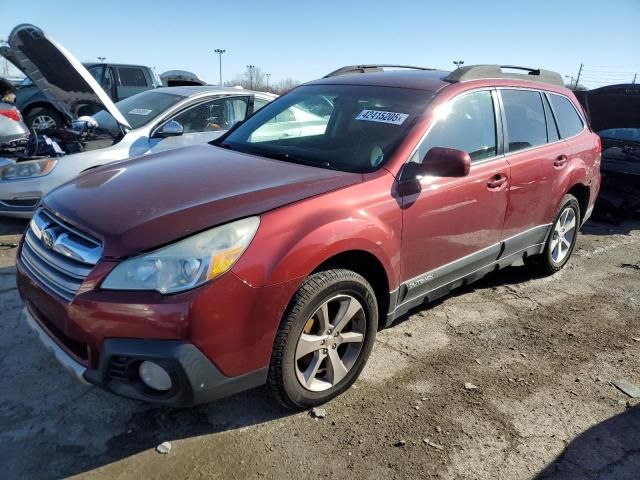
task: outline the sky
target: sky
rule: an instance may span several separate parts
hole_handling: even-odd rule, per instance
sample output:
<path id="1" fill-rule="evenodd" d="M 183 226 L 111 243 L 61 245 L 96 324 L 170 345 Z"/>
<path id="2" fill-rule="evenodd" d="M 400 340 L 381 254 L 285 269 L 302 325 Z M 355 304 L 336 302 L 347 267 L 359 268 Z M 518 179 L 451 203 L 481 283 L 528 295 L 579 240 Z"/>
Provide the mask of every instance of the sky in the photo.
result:
<path id="1" fill-rule="evenodd" d="M 31 23 L 43 29 L 82 61 L 97 61 L 97 57 L 106 57 L 107 62 L 142 64 L 155 67 L 158 73 L 172 69 L 190 70 L 212 83 L 218 83 L 218 57 L 214 49 L 225 49 L 222 68 L 223 80 L 230 80 L 252 63 L 271 75 L 271 82 L 289 77 L 304 82 L 320 77 L 341 66 L 368 63 L 393 63 L 453 69 L 452 60 L 463 60 L 465 64 L 494 63 L 547 68 L 568 76 L 577 76 L 580 65 L 584 64 L 580 83 L 592 88 L 611 83 L 631 82 L 636 72 L 640 83 L 640 0 L 588 0 L 486 1 L 454 0 L 433 2 L 428 0 L 392 1 L 333 0 L 284 2 L 278 0 L 237 2 L 140 0 L 96 2 L 0 0 L 0 39 L 6 39 L 13 27 L 21 23 Z"/>

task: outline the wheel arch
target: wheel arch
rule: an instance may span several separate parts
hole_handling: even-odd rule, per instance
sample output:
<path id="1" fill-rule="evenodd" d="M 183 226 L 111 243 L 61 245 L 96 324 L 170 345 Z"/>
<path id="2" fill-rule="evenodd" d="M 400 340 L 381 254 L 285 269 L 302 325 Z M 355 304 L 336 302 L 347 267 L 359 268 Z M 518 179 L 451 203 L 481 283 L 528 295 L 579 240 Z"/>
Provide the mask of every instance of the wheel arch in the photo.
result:
<path id="1" fill-rule="evenodd" d="M 373 253 L 363 250 L 347 250 L 335 254 L 322 262 L 311 272 L 311 274 L 326 270 L 340 268 L 350 270 L 361 275 L 371 284 L 378 302 L 379 320 L 378 325 L 382 327 L 385 323 L 390 304 L 390 285 L 387 273 L 383 264 Z"/>
<path id="2" fill-rule="evenodd" d="M 35 108 L 40 108 L 38 107 L 47 108 L 56 111 L 61 117 L 65 117 L 54 105 L 49 102 L 42 100 L 39 100 L 29 103 L 23 107 L 24 112 L 24 116 L 26 116 Z"/>
<path id="3" fill-rule="evenodd" d="M 590 187 L 582 183 L 575 183 L 566 193 L 573 195 L 578 201 L 580 208 L 580 221 L 582 221 L 588 208 L 590 196 Z"/>

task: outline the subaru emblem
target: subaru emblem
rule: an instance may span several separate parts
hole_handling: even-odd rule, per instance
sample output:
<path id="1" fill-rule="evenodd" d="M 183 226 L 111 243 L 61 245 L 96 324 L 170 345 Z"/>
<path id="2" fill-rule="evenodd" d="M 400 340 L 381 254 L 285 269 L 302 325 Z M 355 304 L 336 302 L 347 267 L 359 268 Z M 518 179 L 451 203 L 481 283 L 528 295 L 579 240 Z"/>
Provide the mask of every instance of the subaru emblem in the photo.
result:
<path id="1" fill-rule="evenodd" d="M 51 229 L 44 229 L 41 233 L 41 238 L 44 245 L 47 249 L 52 249 L 54 245 L 56 238 L 55 232 Z"/>

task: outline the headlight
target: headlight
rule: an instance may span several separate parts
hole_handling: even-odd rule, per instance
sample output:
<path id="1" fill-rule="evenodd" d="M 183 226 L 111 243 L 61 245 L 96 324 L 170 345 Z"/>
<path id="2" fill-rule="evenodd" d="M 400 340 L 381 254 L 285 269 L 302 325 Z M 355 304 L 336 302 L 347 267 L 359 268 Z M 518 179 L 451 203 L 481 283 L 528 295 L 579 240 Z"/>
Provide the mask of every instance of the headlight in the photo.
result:
<path id="1" fill-rule="evenodd" d="M 221 275 L 231 268 L 240 257 L 251 242 L 259 225 L 259 217 L 249 217 L 194 235 L 176 243 L 147 254 L 123 261 L 107 277 L 102 285 L 102 289 L 121 290 L 155 290 L 164 294 L 175 293 L 193 288 Z"/>
<path id="2" fill-rule="evenodd" d="M 4 180 L 8 180 L 43 176 L 51 172 L 57 163 L 57 159 L 44 159 L 40 160 L 36 160 L 19 162 L 3 167 L 1 170 L 0 178 Z"/>

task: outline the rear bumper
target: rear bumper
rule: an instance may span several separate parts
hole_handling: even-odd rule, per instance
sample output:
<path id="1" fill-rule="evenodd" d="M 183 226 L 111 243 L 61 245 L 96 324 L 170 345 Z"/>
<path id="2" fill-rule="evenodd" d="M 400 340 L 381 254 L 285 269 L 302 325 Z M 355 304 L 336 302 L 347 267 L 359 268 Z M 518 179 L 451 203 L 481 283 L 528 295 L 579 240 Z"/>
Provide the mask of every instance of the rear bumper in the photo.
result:
<path id="1" fill-rule="evenodd" d="M 56 359 L 81 382 L 93 384 L 120 396 L 176 407 L 184 407 L 204 403 L 262 385 L 266 382 L 267 368 L 260 369 L 237 377 L 226 377 L 192 343 L 181 341 L 127 339 L 109 339 L 104 341 L 97 368 L 90 370 L 64 351 L 52 338 L 45 329 L 25 307 L 24 312 L 27 323 L 37 335 L 44 346 L 52 352 Z M 138 376 L 138 367 L 143 360 L 150 360 L 160 365 L 169 373 L 173 386 L 167 393 L 154 391 L 145 386 Z"/>

